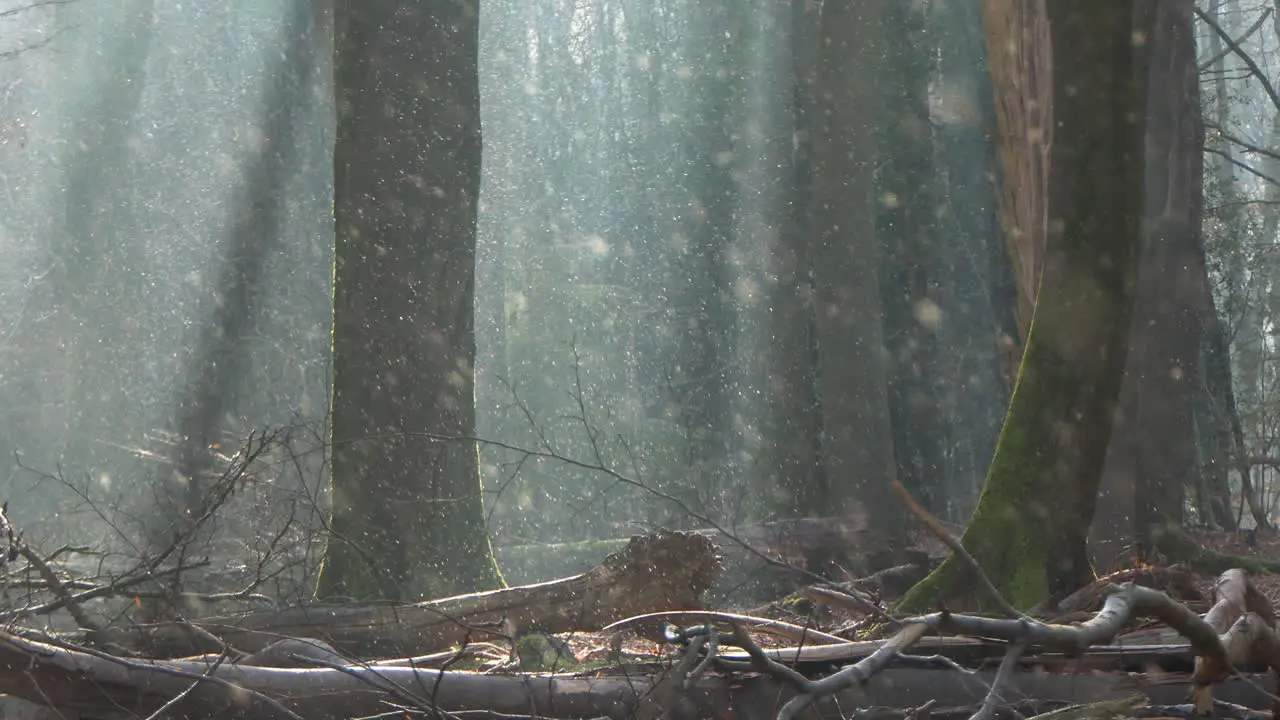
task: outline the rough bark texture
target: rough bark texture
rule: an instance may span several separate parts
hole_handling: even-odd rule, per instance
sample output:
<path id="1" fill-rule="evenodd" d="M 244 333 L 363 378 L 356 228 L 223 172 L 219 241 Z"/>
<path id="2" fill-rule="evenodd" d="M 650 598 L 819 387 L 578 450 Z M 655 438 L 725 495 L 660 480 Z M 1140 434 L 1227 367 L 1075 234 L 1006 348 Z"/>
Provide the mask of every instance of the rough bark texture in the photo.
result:
<path id="1" fill-rule="evenodd" d="M 1148 539 L 1150 527 L 1170 523 L 1181 526 L 1185 483 L 1199 472 L 1193 419 L 1196 391 L 1203 384 L 1200 357 L 1204 318 L 1212 309 L 1201 292 L 1207 270 L 1200 235 L 1201 182 L 1203 167 L 1202 134 L 1191 0 L 1144 2 L 1152 10 L 1140 16 L 1151 21 L 1145 31 L 1150 68 L 1143 245 L 1136 289 L 1130 353 L 1121 394 L 1120 423 L 1110 445 L 1091 538 L 1096 562 L 1107 568 L 1128 561 L 1121 553 L 1130 538 Z"/>
<path id="2" fill-rule="evenodd" d="M 476 450 L 473 442 L 434 442 L 414 432 L 466 437 L 474 432 L 473 367 L 475 354 L 473 312 L 476 207 L 481 153 L 477 60 L 478 36 L 477 2 L 446 0 L 406 5 L 392 0 L 363 0 L 336 5 L 335 77 L 338 111 L 335 170 L 334 392 L 332 410 L 333 534 L 319 585 L 319 595 L 405 599 L 451 595 L 495 586 L 499 579 L 484 529 Z"/>
<path id="3" fill-rule="evenodd" d="M 1055 134 L 1049 190 L 1050 234 L 1036 310 L 1014 394 L 982 496 L 961 540 L 1012 603 L 1028 608 L 1050 594 L 1069 592 L 1093 579 L 1085 544 L 1126 359 L 1143 196 L 1144 78 L 1135 64 L 1133 2 L 1086 5 L 1055 4 L 1049 7 L 1053 68 Z M 903 608 L 922 608 L 941 596 L 966 604 L 975 600 L 971 584 L 963 590 L 956 585 L 960 567 L 953 556 L 904 598 Z"/>
<path id="4" fill-rule="evenodd" d="M 880 253 L 876 237 L 872 178 L 875 167 L 875 123 L 878 113 L 876 74 L 863 69 L 874 67 L 883 50 L 880 27 L 887 0 L 871 0 L 858 3 L 825 3 L 822 8 L 813 175 L 815 201 L 812 258 L 817 356 L 817 384 L 822 422 L 822 452 L 825 486 L 817 489 L 817 506 L 840 512 L 862 505 L 870 510 L 873 520 L 886 535 L 898 532 L 897 511 L 888 491 L 895 468 L 887 389 L 887 373 L 878 280 Z"/>
<path id="5" fill-rule="evenodd" d="M 1026 342 L 1035 305 L 1046 247 L 1048 162 L 1052 138 L 1052 93 L 1050 73 L 1050 39 L 1044 0 L 982 0 L 982 13 L 987 35 L 987 63 L 991 74 L 998 129 L 1001 187 L 999 205 L 1005 239 L 1017 286 L 1017 318 L 1021 341 Z"/>

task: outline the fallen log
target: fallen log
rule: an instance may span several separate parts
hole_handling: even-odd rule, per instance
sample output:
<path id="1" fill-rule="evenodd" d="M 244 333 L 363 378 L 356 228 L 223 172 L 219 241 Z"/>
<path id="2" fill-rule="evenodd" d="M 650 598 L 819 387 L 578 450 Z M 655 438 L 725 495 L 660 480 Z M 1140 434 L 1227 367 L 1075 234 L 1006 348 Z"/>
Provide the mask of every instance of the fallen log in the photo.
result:
<path id="1" fill-rule="evenodd" d="M 1222 656 L 1197 656 L 1193 678 L 1193 702 L 1202 714 L 1211 713 L 1213 704 L 1213 685 L 1248 663 L 1264 663 L 1274 671 L 1280 671 L 1280 641 L 1275 632 L 1275 613 L 1270 601 L 1249 581 L 1245 570 L 1237 568 L 1225 571 L 1217 579 L 1214 590 L 1215 603 L 1204 616 L 1205 623 L 1216 632 L 1225 651 Z M 1272 710 L 1280 714 L 1280 700 Z"/>
<path id="2" fill-rule="evenodd" d="M 548 717 L 577 718 L 607 717 L 621 719 L 631 717 L 652 685 L 647 679 L 544 678 L 532 683 L 527 677 L 395 667 L 276 668 L 200 662 L 128 660 L 29 640 L 0 631 L 0 691 L 65 712 L 95 716 L 129 713 L 148 717 L 167 705 L 171 717 L 222 719 L 231 717 L 337 719 L 375 715 L 387 709 L 386 702 L 409 703 L 420 698 L 423 707 L 435 706 L 455 711 L 484 710 L 513 715 L 537 714 Z"/>
<path id="3" fill-rule="evenodd" d="M 391 704 L 412 705 L 415 699 L 449 712 L 482 711 L 513 716 L 588 720 L 592 718 L 694 720 L 710 717 L 738 720 L 775 720 L 779 707 L 795 697 L 795 690 L 769 676 L 702 677 L 670 706 L 657 703 L 666 669 L 659 664 L 629 669 L 625 676 L 597 677 L 503 675 L 393 667 L 348 666 L 341 668 L 291 669 L 240 666 L 230 663 L 129 660 L 38 642 L 0 631 L 0 692 L 54 709 L 65 720 L 81 717 L 147 717 L 164 708 L 167 716 L 201 720 L 231 720 L 237 718 L 336 720 L 385 714 Z M 815 702 L 800 718 L 833 717 L 859 707 L 914 707 L 931 698 L 940 706 L 963 706 L 981 698 L 993 681 L 993 673 L 889 668 L 873 676 L 860 688 L 847 688 Z M 1005 688 L 1008 703 L 1029 699 L 1077 703 L 1121 699 L 1141 691 L 1153 704 L 1177 704 L 1184 698 L 1189 676 L 1042 674 L 1017 675 Z M 1254 679 L 1232 679 L 1218 686 L 1219 699 L 1261 710 L 1269 700 Z"/>
<path id="4" fill-rule="evenodd" d="M 708 538 L 697 533 L 661 531 L 632 539 L 625 548 L 586 573 L 560 580 L 411 604 L 352 605 L 314 604 L 229 616 L 195 619 L 191 624 L 218 637 L 237 651 L 254 653 L 283 636 L 324 640 L 345 655 L 361 658 L 406 657 L 459 644 L 507 637 L 517 632 L 556 633 L 599 628 L 621 618 L 669 609 L 698 609 L 720 566 L 716 548 Z M 176 657 L 223 651 L 208 638 L 185 624 L 170 622 L 88 632 L 85 641 L 92 646 L 125 648 L 150 657 Z"/>

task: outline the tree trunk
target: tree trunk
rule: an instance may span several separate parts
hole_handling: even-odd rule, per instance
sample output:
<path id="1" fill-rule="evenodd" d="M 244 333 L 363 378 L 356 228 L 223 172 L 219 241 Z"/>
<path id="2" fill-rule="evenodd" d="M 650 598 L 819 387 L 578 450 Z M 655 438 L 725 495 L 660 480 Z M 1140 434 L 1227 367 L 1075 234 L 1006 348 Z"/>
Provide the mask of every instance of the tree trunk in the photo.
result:
<path id="1" fill-rule="evenodd" d="M 1235 466 L 1235 457 L 1246 453 L 1234 383 L 1227 331 L 1214 313 L 1207 330 L 1209 335 L 1203 351 L 1208 386 L 1206 435 L 1212 443 L 1209 461 L 1208 514 L 1215 525 L 1233 529 L 1237 524 L 1232 506 L 1228 470 Z M 1221 229 L 1218 244 L 1224 256 L 1225 274 L 1223 314 L 1229 327 L 1240 327 L 1249 307 L 1245 277 L 1246 250 L 1239 239 L 1249 234 L 1242 224 L 1246 218 L 1236 183 L 1232 144 L 1215 133 L 1206 137 L 1205 147 L 1218 151 L 1210 159 L 1211 179 L 1222 202 L 1215 215 Z M 1211 70 L 1213 81 L 1213 123 L 1219 131 L 1227 130 L 1231 123 L 1231 99 L 1227 89 L 1226 57 L 1221 36 L 1215 31 L 1206 33 L 1209 54 L 1214 58 Z M 1252 486 L 1250 469 L 1239 468 L 1242 493 L 1256 522 L 1261 527 L 1266 525 L 1264 512 Z M 1259 351 L 1238 333 L 1232 333 L 1234 342 L 1247 347 L 1239 348 L 1241 375 L 1245 376 L 1244 387 L 1251 387 L 1252 359 Z M 1221 0 L 1209 2 L 1207 16 L 1231 33 L 1230 11 Z"/>
<path id="2" fill-rule="evenodd" d="M 1017 294 L 1017 321 L 1020 333 L 1018 341 L 1026 342 L 1036 301 L 1046 246 L 1048 156 L 1052 138 L 1051 118 L 1053 106 L 1050 73 L 1049 41 L 1045 0 L 982 0 L 982 13 L 987 35 L 987 62 L 991 75 L 997 118 L 1001 184 L 999 204 L 1006 245 L 1013 268 Z M 1021 353 L 1014 352 L 1015 364 Z"/>
<path id="3" fill-rule="evenodd" d="M 940 208 L 937 225 L 947 230 L 934 245 L 938 266 L 947 270 L 938 277 L 939 303 L 946 313 L 939 329 L 942 364 L 942 407 L 949 421 L 948 465 L 942 480 L 949 494 L 944 518 L 962 524 L 976 505 L 1008 404 L 1012 383 L 1005 381 L 1001 338 L 1019 338 L 1016 321 L 1017 292 L 1011 261 L 1000 233 L 996 186 L 990 173 L 996 171 L 995 114 L 990 76 L 987 67 L 981 9 L 976 3 L 933 3 L 930 30 L 938 44 L 935 73 L 941 86 L 947 88 L 940 113 L 934 110 L 939 171 L 933 179 Z M 977 167 L 989 168 L 989 172 L 974 172 Z M 1009 378 L 1017 374 L 1015 364 Z"/>
<path id="4" fill-rule="evenodd" d="M 1084 585 L 1092 578 L 1085 545 L 1127 354 L 1143 195 L 1145 81 L 1136 62 L 1134 2 L 1087 5 L 1050 4 L 1048 16 L 1052 43 L 1055 134 L 1049 188 L 1050 235 L 1035 312 L 1014 394 L 984 490 L 962 541 L 1010 603 L 1024 607 Z M 903 609 L 919 609 L 942 597 L 961 605 L 988 600 L 973 595 L 973 583 L 957 586 L 961 567 L 954 556 L 904 597 Z M 994 35 L 989 49 L 995 53 L 1004 45 Z"/>
<path id="5" fill-rule="evenodd" d="M 408 7 L 392 0 L 337 3 L 334 71 L 338 110 L 335 168 L 334 388 L 332 414 L 332 535 L 319 582 L 318 595 L 407 599 L 444 596 L 493 587 L 499 578 L 483 523 L 476 448 L 472 440 L 433 441 L 415 432 L 465 438 L 474 433 L 473 373 L 474 353 L 473 303 L 477 197 L 481 155 L 477 61 L 478 17 L 476 0 L 425 2 Z"/>
<path id="6" fill-rule="evenodd" d="M 147 81 L 146 67 L 156 33 L 155 0 L 132 0 L 117 5 L 119 29 L 107 25 L 62 53 L 73 76 L 66 79 L 64 142 L 63 215 L 53 213 L 48 242 L 52 252 L 45 296 L 34 301 L 31 322 L 21 335 L 45 357 L 63 375 L 30 385 L 34 396 L 13 405 L 39 405 L 51 386 L 63 389 L 61 413 L 67 425 L 55 432 L 65 440 L 59 462 L 79 471 L 95 464 L 95 447 L 105 433 L 142 433 L 140 405 L 130 394 L 141 389 L 137 353 L 143 295 L 138 289 L 146 286 L 143 239 L 130 235 L 139 209 L 129 191 L 129 180 L 137 171 L 129 147 L 138 138 L 140 110 Z M 85 17 L 79 9 L 59 7 L 60 24 L 73 27 Z M 160 546 L 172 540 L 172 533 L 156 533 L 166 537 L 145 539 Z M 157 495 L 168 497 L 171 487 L 157 487 Z M 50 315 L 57 318 L 52 326 L 41 321 Z M 85 77 L 81 68 L 93 68 Z"/>
<path id="7" fill-rule="evenodd" d="M 1146 196 L 1142 257 L 1137 278 L 1130 353 L 1122 389 L 1119 418 L 1124 420 L 1112 438 L 1092 538 L 1096 561 L 1108 567 L 1122 560 L 1119 549 L 1135 536 L 1148 545 L 1150 530 L 1168 523 L 1181 527 L 1186 482 L 1199 472 L 1195 451 L 1194 404 L 1202 379 L 1200 356 L 1206 300 L 1200 291 L 1207 270 L 1200 240 L 1201 181 L 1204 164 L 1191 0 L 1159 1 L 1152 7 L 1150 27 L 1144 31 L 1150 56 L 1148 111 Z"/>
<path id="8" fill-rule="evenodd" d="M 681 231 L 688 241 L 687 251 L 678 254 L 675 269 L 678 339 L 678 367 L 673 380 L 679 415 L 689 448 L 687 483 L 696 488 L 698 497 L 716 500 L 703 511 L 723 512 L 723 500 L 731 495 L 732 380 L 736 373 L 732 368 L 739 324 L 732 299 L 734 271 L 730 258 L 739 188 L 739 166 L 734 157 L 733 109 L 739 98 L 734 81 L 742 40 L 741 14 L 728 4 L 708 3 L 697 5 L 691 21 L 690 47 L 685 48 L 695 67 L 691 113 L 684 154 L 690 191 L 685 204 Z"/>
<path id="9" fill-rule="evenodd" d="M 761 466 L 763 491 L 781 496 L 789 514 L 803 516 L 825 515 L 819 489 L 826 485 L 820 458 L 820 421 L 818 417 L 815 374 L 816 364 L 810 248 L 812 210 L 814 95 L 817 85 L 817 40 L 819 17 L 814 5 L 806 0 L 791 0 L 790 9 L 791 70 L 788 79 L 792 87 L 792 134 L 787 197 L 788 216 L 784 218 L 777 242 L 771 248 L 768 331 L 772 341 L 763 349 L 767 365 L 769 410 Z"/>
<path id="10" fill-rule="evenodd" d="M 821 13 L 813 163 L 814 228 L 811 264 L 814 281 L 813 313 L 817 346 L 816 381 L 822 427 L 822 457 L 825 484 L 816 491 L 826 508 L 842 512 L 862 506 L 884 534 L 900 533 L 897 507 L 889 495 L 889 483 L 895 471 L 887 389 L 887 374 L 878 279 L 881 255 L 876 237 L 873 184 L 878 106 L 876 73 L 866 70 L 876 66 L 883 52 L 882 19 L 888 0 L 870 0 L 859 3 L 824 3 Z"/>
<path id="11" fill-rule="evenodd" d="M 236 393 L 244 391 L 241 381 L 251 361 L 249 339 L 262 328 L 263 292 L 271 284 L 269 259 L 280 252 L 288 210 L 284 187 L 298 171 L 299 117 L 304 110 L 315 56 L 309 33 L 313 16 L 310 8 L 300 4 L 291 9 L 280 32 L 280 52 L 262 86 L 264 116 L 258 127 L 267 146 L 244 169 L 244 186 L 236 196 L 225 238 L 211 263 L 211 295 L 201 306 L 202 322 L 184 362 L 185 377 L 176 399 L 176 428 L 180 439 L 176 468 L 186 480 L 185 486 L 171 497 L 162 491 L 172 483 L 172 467 L 158 465 L 152 483 L 157 490 L 155 517 L 193 523 L 210 508 L 211 475 L 217 476 L 209 449 L 222 439 L 228 414 L 236 407 Z M 171 520 L 156 522 L 157 536 L 151 539 L 158 549 L 168 546 L 173 530 Z"/>
<path id="12" fill-rule="evenodd" d="M 879 77 L 883 110 L 880 126 L 881 161 L 875 196 L 889 200 L 877 203 L 877 233 L 884 259 L 880 278 L 885 344 L 891 358 L 888 368 L 888 388 L 896 463 L 896 475 L 923 505 L 936 513 L 945 507 L 949 485 L 946 481 L 946 456 L 951 440 L 942 416 L 942 395 L 949 384 L 940 374 L 943 368 L 939 335 L 954 308 L 940 305 L 939 278 L 946 272 L 955 272 L 957 268 L 942 268 L 934 235 L 937 204 L 929 180 L 937 174 L 928 103 L 929 67 L 922 13 L 905 2 L 888 4 L 882 26 L 889 41 Z M 946 243 L 955 242 L 949 234 Z"/>

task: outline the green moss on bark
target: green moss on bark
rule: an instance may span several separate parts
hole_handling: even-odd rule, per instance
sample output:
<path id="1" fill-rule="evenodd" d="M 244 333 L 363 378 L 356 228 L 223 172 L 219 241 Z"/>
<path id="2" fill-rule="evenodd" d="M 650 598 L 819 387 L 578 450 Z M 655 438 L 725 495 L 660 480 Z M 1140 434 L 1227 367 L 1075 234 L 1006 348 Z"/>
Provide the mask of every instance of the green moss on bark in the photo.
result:
<path id="1" fill-rule="evenodd" d="M 1036 307 L 1014 393 L 982 495 L 961 541 L 1002 595 L 1016 607 L 1031 607 L 1051 594 L 1073 590 L 1092 579 L 1085 543 L 1112 428 L 1128 346 L 1144 187 L 1145 83 L 1134 60 L 1134 3 L 1117 2 L 1092 4 L 1049 3 L 1048 14 L 1054 58 L 1054 136 L 1048 192 L 1051 229 Z M 982 607 L 990 604 L 953 557 L 909 592 L 898 607 L 906 612 L 922 611 L 941 599 L 950 607 Z"/>

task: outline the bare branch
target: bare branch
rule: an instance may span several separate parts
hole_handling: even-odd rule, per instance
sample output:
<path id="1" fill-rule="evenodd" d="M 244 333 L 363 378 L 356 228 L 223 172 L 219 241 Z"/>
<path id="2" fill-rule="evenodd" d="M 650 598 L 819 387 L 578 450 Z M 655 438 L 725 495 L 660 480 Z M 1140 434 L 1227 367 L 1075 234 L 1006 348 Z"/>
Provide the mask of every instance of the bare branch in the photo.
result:
<path id="1" fill-rule="evenodd" d="M 1199 19 L 1221 37 L 1225 45 L 1243 61 L 1262 86 L 1276 109 L 1280 111 L 1280 96 L 1266 75 L 1249 54 L 1245 52 L 1237 42 L 1233 39 L 1211 18 L 1203 10 L 1193 6 L 1194 11 Z"/>
<path id="2" fill-rule="evenodd" d="M 1265 181 L 1276 185 L 1280 185 L 1280 180 L 1272 177 L 1234 158 L 1228 153 L 1212 148 L 1204 148 L 1204 151 L 1210 153 L 1217 155 L 1223 158 L 1228 162 Z"/>
<path id="3" fill-rule="evenodd" d="M 1256 21 L 1234 42 L 1237 47 L 1255 33 L 1272 13 L 1273 8 L 1265 8 Z M 1221 60 L 1228 54 L 1232 52 L 1232 48 L 1229 46 L 1217 54 L 1200 64 L 1198 70 L 1203 72 L 1209 69 L 1216 63 Z"/>

